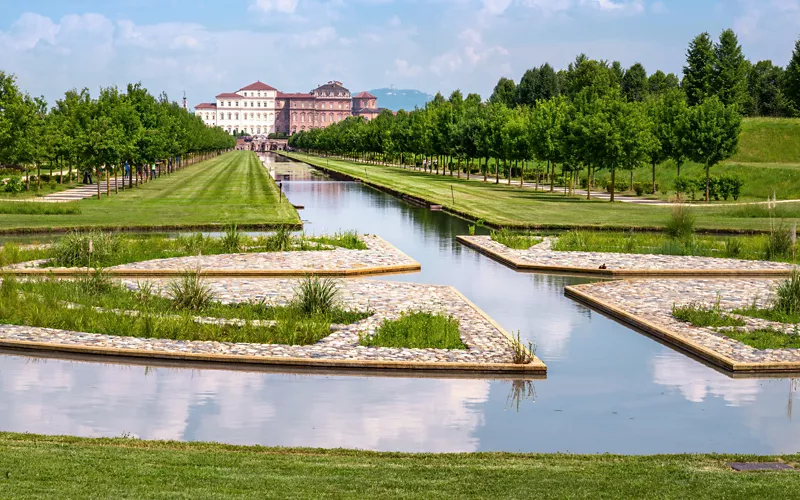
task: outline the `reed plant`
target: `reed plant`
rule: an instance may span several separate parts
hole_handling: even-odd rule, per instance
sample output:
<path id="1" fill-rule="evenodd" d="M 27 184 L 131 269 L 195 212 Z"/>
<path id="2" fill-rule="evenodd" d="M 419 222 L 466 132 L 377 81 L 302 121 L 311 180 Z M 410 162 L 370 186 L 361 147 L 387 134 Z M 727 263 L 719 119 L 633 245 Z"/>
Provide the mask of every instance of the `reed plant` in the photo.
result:
<path id="1" fill-rule="evenodd" d="M 305 314 L 312 315 L 328 314 L 338 307 L 340 289 L 337 281 L 329 278 L 321 278 L 317 276 L 307 276 L 300 280 L 293 303 L 295 307 Z"/>
<path id="2" fill-rule="evenodd" d="M 685 205 L 680 204 L 672 208 L 671 215 L 665 225 L 665 232 L 672 237 L 678 239 L 685 239 L 693 235 L 695 230 L 696 217 L 691 209 Z"/>
<path id="3" fill-rule="evenodd" d="M 53 244 L 51 250 L 51 260 L 53 265 L 60 267 L 88 267 L 94 265 L 105 265 L 114 256 L 120 252 L 122 246 L 120 237 L 114 234 L 95 230 L 89 231 L 73 231 L 68 233 Z"/>
<path id="4" fill-rule="evenodd" d="M 715 304 L 711 306 L 696 302 L 681 306 L 674 304 L 672 310 L 672 315 L 677 319 L 689 323 L 694 326 L 699 327 L 742 327 L 746 325 L 746 322 L 740 318 L 735 317 L 725 313 L 720 306 L 721 299 L 718 294 Z"/>
<path id="5" fill-rule="evenodd" d="M 243 237 L 236 224 L 232 224 L 227 226 L 224 234 L 220 242 L 223 248 L 226 253 L 241 253 Z"/>
<path id="6" fill-rule="evenodd" d="M 532 342 L 528 342 L 527 345 L 521 340 L 521 335 L 520 331 L 517 331 L 516 335 L 512 336 L 509 341 L 512 352 L 512 363 L 522 365 L 532 363 L 535 355 L 535 346 Z"/>
<path id="7" fill-rule="evenodd" d="M 202 278 L 200 268 L 193 272 L 187 272 L 178 280 L 172 281 L 167 284 L 166 288 L 168 295 L 172 300 L 175 308 L 179 310 L 199 311 L 208 307 L 215 299 L 215 295 L 209 286 Z"/>

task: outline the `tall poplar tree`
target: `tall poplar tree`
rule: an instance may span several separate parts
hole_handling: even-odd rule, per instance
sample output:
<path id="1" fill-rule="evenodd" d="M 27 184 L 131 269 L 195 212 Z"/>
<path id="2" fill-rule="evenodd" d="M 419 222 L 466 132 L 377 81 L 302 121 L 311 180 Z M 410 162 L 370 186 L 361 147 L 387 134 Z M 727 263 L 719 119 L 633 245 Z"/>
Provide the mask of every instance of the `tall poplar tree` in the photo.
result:
<path id="1" fill-rule="evenodd" d="M 784 93 L 789 101 L 794 113 L 800 112 L 800 39 L 795 44 L 791 60 L 786 68 L 783 81 L 784 85 Z"/>
<path id="2" fill-rule="evenodd" d="M 623 96 L 630 102 L 640 102 L 644 100 L 648 93 L 649 82 L 646 71 L 643 65 L 639 63 L 636 63 L 624 73 L 621 84 Z"/>
<path id="3" fill-rule="evenodd" d="M 721 33 L 719 41 L 715 46 L 714 92 L 719 98 L 721 102 L 727 106 L 735 105 L 742 111 L 745 107 L 748 100 L 747 83 L 748 70 L 750 65 L 743 55 L 741 46 L 736 35 L 733 30 L 727 29 Z"/>
<path id="4" fill-rule="evenodd" d="M 687 101 L 690 106 L 697 105 L 714 93 L 716 58 L 713 44 L 709 34 L 705 32 L 697 36 L 690 44 L 687 53 L 687 63 L 683 70 L 684 77 L 682 84 L 687 96 Z"/>
<path id="5" fill-rule="evenodd" d="M 498 82 L 489 100 L 491 103 L 502 104 L 507 107 L 515 107 L 517 95 L 516 86 L 513 80 L 502 76 Z"/>

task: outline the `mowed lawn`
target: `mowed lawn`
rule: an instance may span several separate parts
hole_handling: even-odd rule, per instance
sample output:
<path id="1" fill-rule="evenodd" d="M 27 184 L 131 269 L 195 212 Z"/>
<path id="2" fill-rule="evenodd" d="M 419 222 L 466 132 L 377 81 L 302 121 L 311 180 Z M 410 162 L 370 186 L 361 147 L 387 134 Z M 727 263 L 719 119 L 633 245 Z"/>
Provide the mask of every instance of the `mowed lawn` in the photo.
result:
<path id="1" fill-rule="evenodd" d="M 232 497 L 255 498 L 654 498 L 794 498 L 800 490 L 800 473 L 791 471 L 747 473 L 733 472 L 727 464 L 732 461 L 773 461 L 776 457 L 696 455 L 657 456 L 478 454 L 409 454 L 354 451 L 248 447 L 201 443 L 153 442 L 128 439 L 91 439 L 13 434 L 0 434 L 0 498 L 223 498 Z M 800 456 L 780 457 L 783 461 L 796 466 Z"/>
<path id="2" fill-rule="evenodd" d="M 106 197 L 104 192 L 101 201 L 94 198 L 75 202 L 80 210 L 79 214 L 52 215 L 32 214 L 0 214 L 0 231 L 32 229 L 90 227 L 144 229 L 155 227 L 208 227 L 236 223 L 242 226 L 262 226 L 300 223 L 296 209 L 284 197 L 280 199 L 278 188 L 256 155 L 252 152 L 236 151 L 190 166 L 169 176 L 165 176 L 135 188 Z"/>
<path id="3" fill-rule="evenodd" d="M 602 201 L 588 201 L 581 197 L 567 197 L 558 189 L 552 194 L 507 185 L 503 181 L 498 185 L 491 180 L 485 184 L 474 180 L 468 181 L 449 176 L 434 175 L 404 168 L 369 165 L 296 153 L 287 153 L 289 157 L 323 168 L 327 168 L 397 192 L 412 195 L 497 226 L 516 228 L 641 228 L 662 228 L 670 217 L 671 207 L 648 206 Z M 728 207 L 700 207 L 695 210 L 698 228 L 722 230 L 767 230 L 770 226 L 770 219 L 738 216 Z"/>

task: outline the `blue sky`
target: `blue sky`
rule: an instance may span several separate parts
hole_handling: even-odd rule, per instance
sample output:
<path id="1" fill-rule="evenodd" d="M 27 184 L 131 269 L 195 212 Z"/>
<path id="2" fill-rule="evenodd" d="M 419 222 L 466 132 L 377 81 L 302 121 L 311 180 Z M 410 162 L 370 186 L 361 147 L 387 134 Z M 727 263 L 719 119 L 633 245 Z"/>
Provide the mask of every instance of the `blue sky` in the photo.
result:
<path id="1" fill-rule="evenodd" d="M 527 68 L 547 62 L 561 69 L 583 51 L 591 57 L 620 61 L 626 66 L 641 61 L 650 73 L 658 69 L 680 73 L 688 41 L 703 30 L 716 35 L 725 28 L 734 27 L 750 60 L 769 59 L 784 66 L 800 32 L 800 0 L 232 0 L 220 1 L 198 0 L 30 0 L 26 1 L 0 0 L 0 69 L 17 75 L 20 85 L 33 94 L 43 94 L 52 102 L 70 87 L 87 87 L 94 92 L 101 86 L 141 81 L 154 93 L 164 91 L 177 100 L 185 90 L 191 104 L 209 100 L 219 92 L 235 90 L 258 79 L 287 92 L 305 91 L 334 78 L 342 81 L 353 91 L 389 86 L 447 93 L 457 88 L 487 97 L 500 75 L 518 79 Z"/>

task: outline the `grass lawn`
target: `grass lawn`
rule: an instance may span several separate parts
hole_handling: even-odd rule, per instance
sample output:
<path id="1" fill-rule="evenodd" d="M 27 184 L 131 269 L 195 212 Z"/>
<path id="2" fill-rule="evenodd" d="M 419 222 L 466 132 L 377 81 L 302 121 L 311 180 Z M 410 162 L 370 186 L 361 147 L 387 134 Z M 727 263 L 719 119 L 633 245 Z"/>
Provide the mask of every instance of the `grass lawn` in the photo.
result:
<path id="1" fill-rule="evenodd" d="M 393 191 L 418 197 L 476 219 L 482 219 L 490 225 L 517 228 L 662 228 L 670 216 L 670 208 L 617 203 L 613 204 L 606 201 L 587 201 L 579 197 L 567 197 L 562 194 L 537 192 L 503 184 L 484 183 L 447 176 L 438 176 L 397 167 L 365 165 L 337 159 L 329 159 L 296 153 L 286 153 L 288 157 L 340 172 Z M 697 208 L 697 228 L 702 229 L 735 230 L 767 230 L 770 226 L 769 219 L 731 212 L 729 207 Z"/>
<path id="2" fill-rule="evenodd" d="M 15 231 L 97 227 L 109 228 L 206 227 L 237 223 L 240 227 L 291 224 L 299 224 L 300 220 L 296 210 L 284 197 L 280 202 L 278 188 L 254 152 L 236 151 L 188 167 L 176 173 L 106 198 L 77 201 L 80 214 L 10 214 L 0 216 L 0 231 Z"/>
<path id="3" fill-rule="evenodd" d="M 639 456 L 536 454 L 411 454 L 337 450 L 248 447 L 206 443 L 155 442 L 129 439 L 93 439 L 0 433 L 0 498 L 220 498 L 224 497 L 273 498 L 640 498 L 648 497 L 689 498 L 793 498 L 800 489 L 800 473 L 792 472 L 737 473 L 726 466 L 729 461 L 774 461 L 775 457 L 705 455 Z M 785 462 L 797 465 L 800 455 L 782 457 Z"/>

